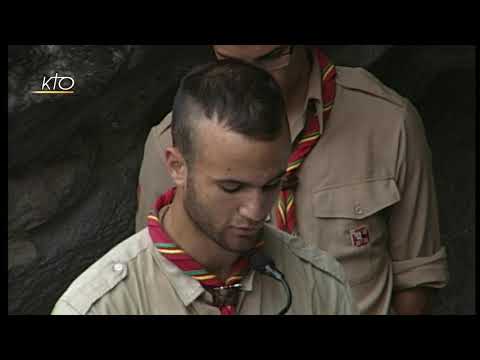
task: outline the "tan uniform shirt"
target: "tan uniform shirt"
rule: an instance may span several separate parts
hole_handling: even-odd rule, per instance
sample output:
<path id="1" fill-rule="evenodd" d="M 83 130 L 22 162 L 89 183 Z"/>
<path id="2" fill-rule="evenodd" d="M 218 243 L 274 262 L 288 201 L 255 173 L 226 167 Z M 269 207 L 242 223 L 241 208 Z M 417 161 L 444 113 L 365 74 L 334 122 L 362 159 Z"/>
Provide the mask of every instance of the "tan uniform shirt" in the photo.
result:
<path id="1" fill-rule="evenodd" d="M 432 173 L 431 153 L 426 140 L 421 119 L 412 104 L 384 85 L 366 70 L 359 68 L 337 67 L 336 101 L 328 121 L 324 123 L 319 110 L 321 138 L 304 163 L 299 173 L 299 186 L 296 193 L 297 218 L 299 234 L 305 241 L 334 255 L 344 267 L 360 312 L 364 314 L 387 314 L 389 310 L 393 291 L 421 286 L 440 288 L 446 285 L 448 278 L 446 252 L 440 241 L 436 198 Z M 171 145 L 170 113 L 160 124 L 152 129 L 147 139 L 139 180 L 142 189 L 136 221 L 137 230 L 143 228 L 151 205 L 156 198 L 173 185 L 163 163 L 165 147 Z M 314 61 L 307 99 L 314 99 L 320 111 L 322 107 L 320 73 L 318 64 Z M 301 117 L 291 122 L 292 140 L 298 135 L 304 126 L 305 118 Z"/>
<path id="2" fill-rule="evenodd" d="M 186 275 L 176 266 L 164 257 L 155 249 L 147 229 L 143 229 L 111 250 L 76 279 L 58 301 L 51 313 L 55 315 L 68 314 L 178 315 L 220 315 L 220 310 L 212 305 L 212 297 L 197 281 Z M 299 238 L 290 236 L 266 224 L 263 236 L 264 244 L 264 252 L 273 258 L 279 270 L 283 272 L 292 290 L 292 305 L 287 314 L 358 314 L 341 266 L 334 258 L 322 251 L 309 247 Z M 241 315 L 274 315 L 281 311 L 288 299 L 281 283 L 252 270 L 244 279 L 237 312 Z"/>

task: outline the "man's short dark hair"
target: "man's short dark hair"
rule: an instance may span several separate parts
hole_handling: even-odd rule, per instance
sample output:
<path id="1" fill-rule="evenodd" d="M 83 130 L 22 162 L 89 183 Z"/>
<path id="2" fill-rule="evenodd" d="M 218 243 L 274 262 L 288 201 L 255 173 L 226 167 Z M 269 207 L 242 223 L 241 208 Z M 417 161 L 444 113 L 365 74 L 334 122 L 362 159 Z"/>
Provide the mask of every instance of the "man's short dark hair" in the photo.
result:
<path id="1" fill-rule="evenodd" d="M 259 67 L 240 60 L 228 59 L 196 67 L 182 78 L 174 102 L 172 114 L 172 131 L 173 145 L 179 149 L 188 161 L 194 153 L 194 129 L 197 122 L 204 118 L 215 119 L 227 129 L 254 139 L 267 141 L 276 139 L 281 133 L 282 127 L 286 125 L 286 109 L 281 89 L 269 73 Z"/>

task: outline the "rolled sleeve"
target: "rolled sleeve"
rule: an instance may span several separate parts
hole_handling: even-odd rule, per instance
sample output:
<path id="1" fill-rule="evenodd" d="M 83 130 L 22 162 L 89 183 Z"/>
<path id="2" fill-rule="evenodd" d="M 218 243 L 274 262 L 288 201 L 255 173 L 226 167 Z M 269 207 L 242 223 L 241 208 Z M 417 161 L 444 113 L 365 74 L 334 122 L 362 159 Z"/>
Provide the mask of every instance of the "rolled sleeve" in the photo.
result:
<path id="1" fill-rule="evenodd" d="M 445 247 L 443 247 L 430 257 L 420 257 L 408 260 L 400 261 L 393 261 L 394 290 L 400 290 L 423 286 L 437 288 L 445 287 L 449 279 L 449 275 L 447 269 L 447 256 Z"/>
<path id="2" fill-rule="evenodd" d="M 396 291 L 420 286 L 440 288 L 445 286 L 448 281 L 448 270 L 446 248 L 441 244 L 438 217 L 437 201 L 432 170 L 432 162 L 430 149 L 428 145 L 421 119 L 414 107 L 407 100 L 405 115 L 401 130 L 398 139 L 397 155 L 396 181 L 401 198 L 399 202 L 393 205 L 390 210 L 388 223 L 389 229 L 389 249 L 393 264 L 393 286 Z"/>

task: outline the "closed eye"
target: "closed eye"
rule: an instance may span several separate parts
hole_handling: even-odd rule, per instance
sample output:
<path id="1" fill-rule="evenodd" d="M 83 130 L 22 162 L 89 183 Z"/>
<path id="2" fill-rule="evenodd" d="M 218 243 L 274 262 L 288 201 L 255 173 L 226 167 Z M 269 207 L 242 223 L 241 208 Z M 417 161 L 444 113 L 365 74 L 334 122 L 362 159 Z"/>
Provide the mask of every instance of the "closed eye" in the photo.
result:
<path id="1" fill-rule="evenodd" d="M 238 191 L 242 188 L 242 185 L 238 183 L 222 183 L 218 186 L 225 192 L 230 193 L 234 193 Z"/>
<path id="2" fill-rule="evenodd" d="M 285 47 L 280 47 L 265 55 L 261 56 L 254 61 L 261 63 L 262 63 L 270 61 L 278 58 L 288 54 L 288 45 L 287 47 L 283 46 Z"/>

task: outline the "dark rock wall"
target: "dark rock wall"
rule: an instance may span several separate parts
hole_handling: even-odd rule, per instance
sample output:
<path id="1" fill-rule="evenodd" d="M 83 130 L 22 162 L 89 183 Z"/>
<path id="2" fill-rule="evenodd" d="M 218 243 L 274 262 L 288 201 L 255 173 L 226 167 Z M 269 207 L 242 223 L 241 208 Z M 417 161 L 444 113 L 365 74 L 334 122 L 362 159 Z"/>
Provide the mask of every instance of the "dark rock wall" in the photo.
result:
<path id="1" fill-rule="evenodd" d="M 10 314 L 47 314 L 71 281 L 113 246 L 133 233 L 136 195 L 136 181 L 143 153 L 143 145 L 150 128 L 159 122 L 169 110 L 179 78 L 191 65 L 211 59 L 212 53 L 205 46 L 9 46 L 8 51 L 8 303 Z M 338 65 L 366 67 L 385 83 L 412 100 L 423 116 L 428 139 L 432 149 L 440 210 L 442 237 L 448 247 L 451 276 L 450 286 L 439 292 L 434 301 L 434 314 L 474 314 L 475 286 L 475 213 L 475 48 L 466 46 L 353 46 L 324 46 L 325 50 Z M 55 75 L 75 78 L 75 96 L 35 95 L 30 91 L 39 89 L 44 75 Z"/>

